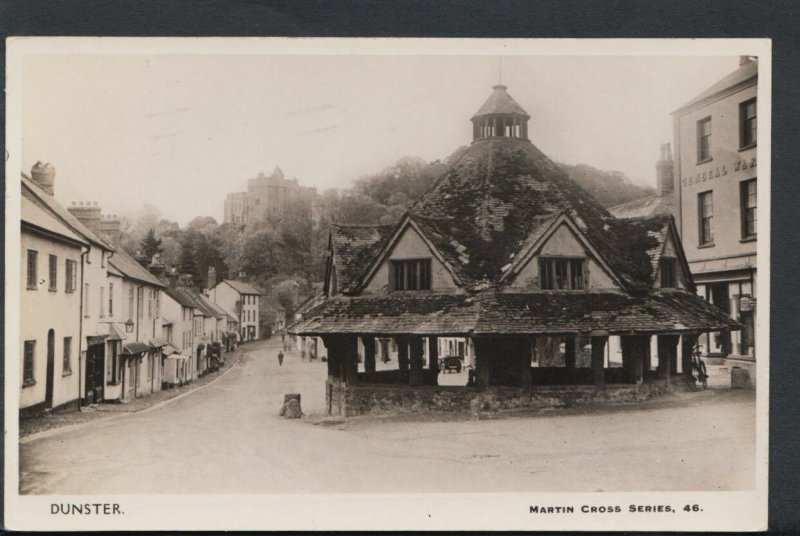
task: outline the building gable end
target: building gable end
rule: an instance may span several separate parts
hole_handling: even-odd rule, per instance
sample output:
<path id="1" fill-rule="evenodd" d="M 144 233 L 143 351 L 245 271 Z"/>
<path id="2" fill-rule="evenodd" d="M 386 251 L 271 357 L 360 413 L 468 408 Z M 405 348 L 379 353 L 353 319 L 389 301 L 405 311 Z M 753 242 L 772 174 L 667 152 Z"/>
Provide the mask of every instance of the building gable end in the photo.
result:
<path id="1" fill-rule="evenodd" d="M 367 289 L 374 291 L 384 289 L 388 282 L 389 267 L 393 256 L 397 254 L 398 250 L 403 250 L 401 255 L 397 259 L 425 258 L 430 257 L 433 264 L 432 273 L 431 289 L 455 289 L 461 287 L 461 282 L 443 256 L 425 235 L 421 228 L 407 215 L 401 222 L 394 234 L 383 250 L 376 256 L 357 289 L 357 293 Z"/>
<path id="2" fill-rule="evenodd" d="M 568 215 L 562 213 L 537 240 L 524 252 L 520 255 L 518 260 L 502 278 L 501 282 L 505 281 L 509 286 L 514 286 L 514 282 L 523 274 L 529 270 L 531 264 L 544 254 L 548 256 L 584 256 L 599 266 L 615 287 L 625 288 L 620 279 Z"/>

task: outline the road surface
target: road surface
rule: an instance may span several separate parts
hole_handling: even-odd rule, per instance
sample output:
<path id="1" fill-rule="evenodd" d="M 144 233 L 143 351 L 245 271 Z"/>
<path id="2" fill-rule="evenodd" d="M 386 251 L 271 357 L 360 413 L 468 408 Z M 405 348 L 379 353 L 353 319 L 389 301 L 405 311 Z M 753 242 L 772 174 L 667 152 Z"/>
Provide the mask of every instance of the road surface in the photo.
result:
<path id="1" fill-rule="evenodd" d="M 631 409 L 482 420 L 410 421 L 359 419 L 340 426 L 310 424 L 309 419 L 286 420 L 278 416 L 284 393 L 301 392 L 304 413 L 323 412 L 325 363 L 310 363 L 290 354 L 280 367 L 276 359 L 277 341 L 253 345 L 230 372 L 211 385 L 157 409 L 37 439 L 21 445 L 20 492 L 35 494 L 402 492 L 597 491 L 738 490 L 752 488 L 754 482 L 755 404 L 753 395 L 704 397 L 702 401 L 655 409 Z"/>

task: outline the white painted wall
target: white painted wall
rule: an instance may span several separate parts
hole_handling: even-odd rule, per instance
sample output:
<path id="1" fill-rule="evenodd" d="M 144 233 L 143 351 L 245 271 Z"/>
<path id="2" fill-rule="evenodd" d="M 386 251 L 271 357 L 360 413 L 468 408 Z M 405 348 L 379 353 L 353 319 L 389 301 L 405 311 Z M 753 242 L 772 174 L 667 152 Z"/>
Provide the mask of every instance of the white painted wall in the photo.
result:
<path id="1" fill-rule="evenodd" d="M 79 287 L 72 293 L 65 292 L 66 276 L 66 259 L 76 261 L 76 286 L 80 284 L 80 248 L 32 234 L 23 229 L 21 234 L 20 269 L 21 300 L 19 341 L 20 345 L 19 364 L 20 410 L 45 401 L 48 332 L 51 328 L 54 333 L 53 407 L 76 400 L 79 395 L 79 366 L 78 359 L 80 319 L 79 315 L 80 299 Z M 34 373 L 35 385 L 23 386 L 24 341 L 35 341 Z M 38 251 L 38 284 L 35 290 L 27 290 L 27 249 Z M 49 254 L 57 255 L 57 291 L 49 291 Z M 64 369 L 64 337 L 72 337 L 71 372 Z"/>

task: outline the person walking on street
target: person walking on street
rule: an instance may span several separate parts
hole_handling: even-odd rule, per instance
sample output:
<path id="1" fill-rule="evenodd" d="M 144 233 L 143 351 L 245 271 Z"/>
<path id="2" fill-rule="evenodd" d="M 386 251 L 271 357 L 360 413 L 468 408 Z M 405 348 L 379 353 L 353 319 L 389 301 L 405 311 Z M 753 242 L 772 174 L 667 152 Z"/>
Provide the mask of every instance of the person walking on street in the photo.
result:
<path id="1" fill-rule="evenodd" d="M 279 366 L 282 366 L 284 355 L 282 351 L 279 351 L 278 356 Z"/>

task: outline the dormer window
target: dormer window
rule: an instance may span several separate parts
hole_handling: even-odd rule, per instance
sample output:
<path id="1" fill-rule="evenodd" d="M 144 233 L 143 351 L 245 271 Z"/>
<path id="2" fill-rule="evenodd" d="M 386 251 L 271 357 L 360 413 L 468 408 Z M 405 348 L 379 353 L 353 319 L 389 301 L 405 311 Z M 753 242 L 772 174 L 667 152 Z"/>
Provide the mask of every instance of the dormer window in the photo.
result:
<path id="1" fill-rule="evenodd" d="M 581 258 L 544 257 L 539 259 L 539 265 L 540 271 L 539 280 L 541 289 L 552 290 L 577 290 L 584 289 L 585 283 L 584 271 L 585 263 L 585 259 Z"/>
<path id="2" fill-rule="evenodd" d="M 421 259 L 391 260 L 390 287 L 392 291 L 413 290 L 430 290 L 431 286 L 431 258 Z"/>
<path id="3" fill-rule="evenodd" d="M 677 288 L 677 258 L 665 257 L 660 260 L 660 284 L 661 288 Z"/>

